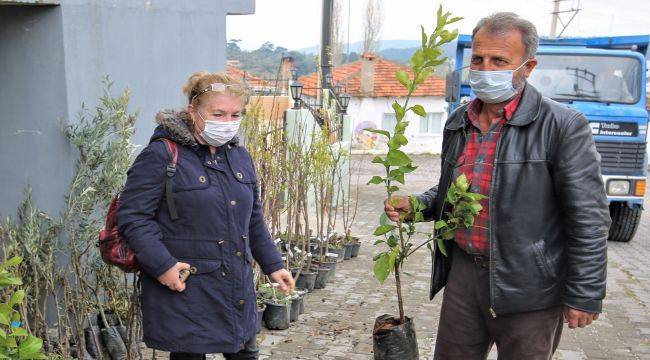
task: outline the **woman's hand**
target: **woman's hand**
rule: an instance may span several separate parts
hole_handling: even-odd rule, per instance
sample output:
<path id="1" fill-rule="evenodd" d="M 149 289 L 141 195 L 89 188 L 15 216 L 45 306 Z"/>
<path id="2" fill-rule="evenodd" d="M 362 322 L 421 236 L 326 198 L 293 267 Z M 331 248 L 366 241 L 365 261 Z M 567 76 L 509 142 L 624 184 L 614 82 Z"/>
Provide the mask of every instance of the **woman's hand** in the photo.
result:
<path id="1" fill-rule="evenodd" d="M 290 272 L 285 269 L 280 269 L 270 274 L 271 281 L 278 283 L 279 289 L 284 293 L 288 295 L 294 290 L 295 284 L 294 280 Z"/>
<path id="2" fill-rule="evenodd" d="M 170 290 L 175 291 L 181 292 L 185 290 L 185 284 L 180 278 L 180 271 L 184 269 L 190 270 L 190 265 L 186 263 L 177 262 L 173 267 L 166 271 L 163 275 L 159 276 L 157 280 L 163 285 L 168 287 Z"/>

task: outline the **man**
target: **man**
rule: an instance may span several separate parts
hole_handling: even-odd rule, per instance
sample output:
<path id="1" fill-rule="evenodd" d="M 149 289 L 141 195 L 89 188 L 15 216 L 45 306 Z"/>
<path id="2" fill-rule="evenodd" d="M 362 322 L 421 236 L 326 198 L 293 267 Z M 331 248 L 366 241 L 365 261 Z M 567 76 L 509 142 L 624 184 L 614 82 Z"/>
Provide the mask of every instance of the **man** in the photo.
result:
<path id="1" fill-rule="evenodd" d="M 426 220 L 439 220 L 448 209 L 443 203 L 450 182 L 463 173 L 472 181 L 470 191 L 490 196 L 481 202 L 484 209 L 471 229 L 456 231 L 454 243 L 447 243 L 449 258 L 435 250 L 432 276 L 431 297 L 446 284 L 435 350 L 435 359 L 484 359 L 495 342 L 500 359 L 550 359 L 560 340 L 563 318 L 570 328 L 585 327 L 598 317 L 605 294 L 606 272 L 606 244 L 610 219 L 596 151 L 588 122 L 583 115 L 543 96 L 525 81 L 537 64 L 535 55 L 539 40 L 534 24 L 512 13 L 497 13 L 481 20 L 474 29 L 469 80 L 476 98 L 450 115 L 444 130 L 441 177 L 438 185 L 418 197 L 427 207 L 424 213 Z M 385 202 L 385 211 L 392 220 L 397 220 L 401 211 L 413 216 L 407 197 L 395 196 Z"/>

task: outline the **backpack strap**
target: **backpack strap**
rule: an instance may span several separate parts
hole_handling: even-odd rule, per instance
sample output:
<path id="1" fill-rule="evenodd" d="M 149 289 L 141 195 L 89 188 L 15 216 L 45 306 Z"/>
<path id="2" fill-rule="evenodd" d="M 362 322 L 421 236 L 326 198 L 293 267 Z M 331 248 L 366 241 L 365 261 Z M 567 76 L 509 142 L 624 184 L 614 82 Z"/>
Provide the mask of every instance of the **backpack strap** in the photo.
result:
<path id="1" fill-rule="evenodd" d="M 176 166 L 178 158 L 178 148 L 177 143 L 171 140 L 164 138 L 159 138 L 166 144 L 166 149 L 170 157 L 171 161 L 167 166 L 166 171 L 167 178 L 165 182 L 165 191 L 169 213 L 172 220 L 178 219 L 178 215 L 173 198 L 172 179 L 176 172 Z"/>

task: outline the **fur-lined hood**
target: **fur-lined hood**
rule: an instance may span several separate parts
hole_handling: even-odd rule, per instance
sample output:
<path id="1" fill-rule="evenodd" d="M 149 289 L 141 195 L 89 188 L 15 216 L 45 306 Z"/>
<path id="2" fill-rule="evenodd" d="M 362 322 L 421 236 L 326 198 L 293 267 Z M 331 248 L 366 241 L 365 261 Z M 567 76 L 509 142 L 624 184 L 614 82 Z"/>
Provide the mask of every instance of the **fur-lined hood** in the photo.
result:
<path id="1" fill-rule="evenodd" d="M 173 109 L 163 109 L 157 113 L 155 120 L 159 127 L 155 132 L 152 140 L 159 138 L 168 138 L 182 145 L 193 147 L 199 146 L 188 125 L 191 120 L 190 114 L 188 113 L 186 109 Z M 230 145 L 238 145 L 238 136 L 236 136 L 227 143 Z M 158 131 L 160 128 L 163 132 Z"/>

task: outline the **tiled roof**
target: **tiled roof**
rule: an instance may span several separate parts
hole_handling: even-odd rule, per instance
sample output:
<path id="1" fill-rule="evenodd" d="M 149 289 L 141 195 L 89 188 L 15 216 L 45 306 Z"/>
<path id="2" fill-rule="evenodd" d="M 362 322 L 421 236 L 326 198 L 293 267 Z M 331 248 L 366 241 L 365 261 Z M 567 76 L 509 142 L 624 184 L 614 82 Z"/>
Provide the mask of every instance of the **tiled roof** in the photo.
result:
<path id="1" fill-rule="evenodd" d="M 412 71 L 407 67 L 391 61 L 377 57 L 373 60 L 360 60 L 333 68 L 332 70 L 334 83 L 340 83 L 344 88 L 347 81 L 347 92 L 354 97 L 403 97 L 407 95 L 407 90 L 400 84 L 395 75 L 399 69 L 405 70 L 412 79 Z M 432 76 L 419 86 L 412 96 L 444 96 L 445 88 L 445 80 L 439 77 Z M 367 94 L 363 94 L 361 90 L 361 70 L 363 61 L 371 61 L 374 65 L 374 84 L 372 93 Z M 314 73 L 298 78 L 303 85 L 303 94 L 310 96 L 315 96 L 318 85 L 318 73 Z"/>
<path id="2" fill-rule="evenodd" d="M 229 64 L 227 65 L 226 74 L 236 79 L 241 79 L 245 77 L 246 81 L 249 86 L 256 87 L 260 87 L 267 86 L 267 81 L 244 71 L 239 68 Z"/>

